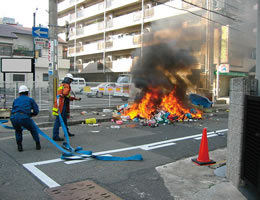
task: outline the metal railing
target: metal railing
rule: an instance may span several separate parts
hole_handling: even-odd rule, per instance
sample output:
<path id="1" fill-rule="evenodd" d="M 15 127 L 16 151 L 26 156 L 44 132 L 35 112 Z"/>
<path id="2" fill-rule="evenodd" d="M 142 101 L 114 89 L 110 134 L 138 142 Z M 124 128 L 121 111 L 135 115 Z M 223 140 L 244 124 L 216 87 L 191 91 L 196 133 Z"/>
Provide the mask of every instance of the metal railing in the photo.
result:
<path id="1" fill-rule="evenodd" d="M 26 85 L 29 89 L 29 96 L 34 98 L 34 99 L 38 105 L 40 110 L 46 110 L 50 109 L 49 106 L 51 102 L 52 97 L 50 93 L 49 94 L 50 88 L 48 82 L 35 82 L 35 95 L 33 92 L 33 82 L 26 82 L 20 81 L 18 82 L 10 82 L 0 83 L 0 108 L 12 108 L 12 104 L 15 98 L 19 97 L 18 91 L 20 85 Z M 71 102 L 71 108 L 85 109 L 86 108 L 93 108 L 98 107 L 96 108 L 107 107 L 114 107 L 121 104 L 125 103 L 119 98 L 113 98 L 113 92 L 116 88 L 109 89 L 109 93 L 104 93 L 102 89 L 99 92 L 103 92 L 102 96 L 99 94 L 89 95 L 90 91 L 101 83 L 99 82 L 86 82 L 86 85 L 80 85 L 76 86 L 71 84 L 72 91 L 74 87 L 81 87 L 78 93 L 71 92 L 71 94 L 81 98 L 81 101 L 75 101 Z M 95 90 L 97 91 L 101 89 Z"/>

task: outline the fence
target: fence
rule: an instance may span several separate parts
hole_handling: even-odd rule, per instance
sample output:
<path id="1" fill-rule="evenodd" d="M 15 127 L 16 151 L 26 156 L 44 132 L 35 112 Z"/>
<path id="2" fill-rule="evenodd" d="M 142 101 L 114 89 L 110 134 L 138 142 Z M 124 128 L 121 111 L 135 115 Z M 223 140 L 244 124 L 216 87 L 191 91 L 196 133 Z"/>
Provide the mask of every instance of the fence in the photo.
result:
<path id="1" fill-rule="evenodd" d="M 260 125 L 259 127 L 260 120 L 259 115 L 258 117 L 260 110 L 260 97 L 258 96 L 251 96 L 247 95 L 245 101 L 245 110 L 244 131 L 244 135 L 243 142 L 244 140 L 243 153 L 244 151 L 243 158 L 243 177 L 247 183 L 248 183 L 258 192 L 259 198 L 260 196 Z"/>
<path id="2" fill-rule="evenodd" d="M 52 97 L 50 93 L 50 87 L 48 82 L 35 82 L 35 90 L 33 90 L 33 82 L 2 82 L 0 85 L 0 93 L 1 101 L 0 108 L 12 108 L 12 101 L 19 96 L 18 91 L 20 85 L 26 85 L 29 89 L 29 96 L 34 98 L 39 107 L 40 110 L 48 110 L 51 100 L 52 102 Z M 80 101 L 73 101 L 71 104 L 71 108 L 82 108 L 82 109 L 90 107 L 114 107 L 121 104 L 125 103 L 119 98 L 113 98 L 113 93 L 115 89 L 114 86 L 106 88 L 102 87 L 97 87 L 101 82 L 87 82 L 85 87 L 84 85 L 79 93 L 72 94 L 83 99 Z M 90 93 L 94 94 L 93 91 L 100 92 L 102 93 L 102 95 L 98 94 L 99 95 L 89 95 Z"/>

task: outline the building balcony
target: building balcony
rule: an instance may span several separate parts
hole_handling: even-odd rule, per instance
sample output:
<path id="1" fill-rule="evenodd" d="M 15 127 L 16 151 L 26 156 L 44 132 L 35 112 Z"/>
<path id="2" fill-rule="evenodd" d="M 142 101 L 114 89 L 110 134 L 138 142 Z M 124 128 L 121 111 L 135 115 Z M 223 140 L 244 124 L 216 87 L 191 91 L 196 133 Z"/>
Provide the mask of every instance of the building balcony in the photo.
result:
<path id="1" fill-rule="evenodd" d="M 171 1 L 164 4 L 168 5 L 169 6 L 161 5 L 160 5 L 145 9 L 144 14 L 144 23 L 152 22 L 158 20 L 175 16 L 188 13 L 184 10 L 173 9 L 172 7 L 181 8 L 182 8 L 182 1 L 178 0 L 180 1 Z M 119 17 L 111 18 L 106 22 L 106 31 L 112 31 L 141 24 L 142 22 L 142 11 L 138 11 L 120 16 Z M 92 35 L 99 34 L 104 32 L 104 22 L 99 22 L 86 26 L 81 27 L 77 29 L 77 35 L 76 37 L 75 34 L 71 34 L 70 40 L 77 39 L 87 37 Z M 189 9 L 189 10 L 194 12 L 202 9 L 194 7 L 196 8 L 194 8 Z M 80 26 L 80 22 L 78 22 L 79 24 Z"/>
<path id="2" fill-rule="evenodd" d="M 85 1 L 86 0 L 66 0 L 58 4 L 57 8 L 58 12 L 62 12 L 70 9 L 74 7 L 76 3 L 78 4 Z"/>
<path id="3" fill-rule="evenodd" d="M 64 26 L 66 23 L 66 21 L 69 21 L 69 16 L 68 15 L 64 17 L 58 19 L 58 25 L 60 26 Z"/>
<path id="4" fill-rule="evenodd" d="M 107 9 L 107 11 L 110 11 L 124 6 L 140 2 L 140 0 L 123 0 L 125 1 L 119 0 L 108 0 L 106 5 Z"/>
<path id="5" fill-rule="evenodd" d="M 84 19 L 87 18 L 92 17 L 99 14 L 104 12 L 104 2 L 103 2 L 93 5 L 86 8 L 80 7 L 77 8 L 77 12 L 81 14 L 77 15 L 77 20 L 81 20 L 83 17 Z M 119 0 L 107 0 L 106 7 L 106 11 L 108 11 L 116 9 L 121 7 L 124 6 L 139 2 L 139 0 L 123 0 L 125 1 Z M 77 0 L 72 1 L 70 0 L 66 0 L 58 4 L 58 12 L 64 12 L 70 9 L 71 11 L 75 6 L 75 1 Z M 70 21 L 70 23 L 73 23 L 75 20 L 75 13 L 73 14 L 71 14 Z M 80 3 L 85 1 L 84 0 L 79 0 L 76 2 Z"/>
<path id="6" fill-rule="evenodd" d="M 106 61 L 106 68 L 107 68 L 113 72 L 130 72 L 134 60 L 131 58 L 123 58 L 119 59 L 111 61 Z M 84 69 L 91 66 L 91 68 L 95 68 L 97 69 L 93 72 L 102 71 L 104 70 L 102 69 L 98 69 L 98 65 L 97 62 L 91 62 L 87 63 L 83 63 L 83 70 L 85 71 L 88 71 Z"/>
<path id="7" fill-rule="evenodd" d="M 105 51 L 108 52 L 137 48 L 141 47 L 141 38 L 140 34 L 134 35 L 125 35 L 121 34 L 109 38 L 106 42 L 106 47 Z M 105 41 L 102 40 L 83 45 L 81 47 L 77 47 L 76 57 L 77 56 L 81 56 L 93 54 L 102 53 L 104 52 L 104 42 Z M 70 47 L 68 51 L 68 57 L 72 57 L 75 56 L 75 49 L 74 47 Z"/>
<path id="8" fill-rule="evenodd" d="M 95 16 L 96 15 L 100 14 L 104 12 L 104 3 L 102 2 L 91 6 L 87 8 L 85 8 L 81 7 L 77 8 L 77 21 L 80 20 Z M 71 13 L 73 14 L 69 14 L 69 22 L 72 23 L 76 21 L 75 17 L 75 13 Z"/>
<path id="9" fill-rule="evenodd" d="M 108 65 L 110 70 L 114 72 L 130 72 L 131 68 L 133 64 L 133 59 L 131 58 L 121 58 L 123 59 L 118 59 L 113 61 L 107 62 L 110 64 Z"/>

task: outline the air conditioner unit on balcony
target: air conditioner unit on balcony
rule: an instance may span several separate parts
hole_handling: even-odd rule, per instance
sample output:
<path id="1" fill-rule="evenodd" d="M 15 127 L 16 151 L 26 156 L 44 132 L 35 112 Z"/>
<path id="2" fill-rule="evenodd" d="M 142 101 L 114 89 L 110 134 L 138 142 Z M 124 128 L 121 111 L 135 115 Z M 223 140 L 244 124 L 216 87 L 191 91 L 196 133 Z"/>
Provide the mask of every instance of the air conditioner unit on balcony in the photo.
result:
<path id="1" fill-rule="evenodd" d="M 145 7 L 146 9 L 150 9 L 152 6 L 152 4 L 148 3 L 150 4 L 146 4 Z"/>
<path id="2" fill-rule="evenodd" d="M 77 61 L 78 62 L 76 63 L 81 65 L 82 63 L 82 59 L 78 59 Z"/>

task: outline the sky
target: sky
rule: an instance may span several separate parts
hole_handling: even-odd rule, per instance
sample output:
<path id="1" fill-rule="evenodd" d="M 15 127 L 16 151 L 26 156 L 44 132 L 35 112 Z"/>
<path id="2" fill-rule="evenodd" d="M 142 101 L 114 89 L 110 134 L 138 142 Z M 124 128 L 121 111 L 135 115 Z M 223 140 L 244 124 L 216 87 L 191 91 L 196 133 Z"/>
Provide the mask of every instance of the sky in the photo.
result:
<path id="1" fill-rule="evenodd" d="M 25 27 L 32 27 L 33 25 L 33 13 L 36 11 L 36 27 L 38 27 L 40 23 L 43 27 L 48 27 L 49 18 L 48 14 L 49 6 L 49 0 L 0 0 L 0 18 L 7 17 L 16 19 L 14 20 Z"/>

